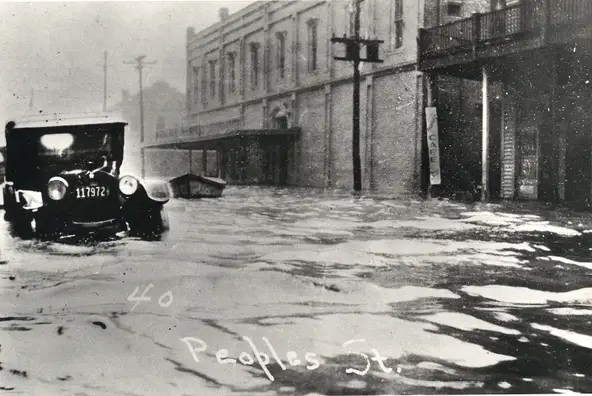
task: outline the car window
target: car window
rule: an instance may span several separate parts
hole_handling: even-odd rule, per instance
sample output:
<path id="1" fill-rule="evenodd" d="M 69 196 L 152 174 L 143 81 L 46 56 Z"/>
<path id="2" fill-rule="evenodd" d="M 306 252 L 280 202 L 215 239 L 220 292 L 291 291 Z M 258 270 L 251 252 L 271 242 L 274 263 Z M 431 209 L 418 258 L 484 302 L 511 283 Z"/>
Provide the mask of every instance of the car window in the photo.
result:
<path id="1" fill-rule="evenodd" d="M 108 132 L 86 131 L 73 133 L 56 133 L 41 135 L 38 141 L 38 152 L 40 156 L 49 159 L 69 161 L 69 160 L 89 158 L 90 159 L 98 155 L 111 153 L 111 137 Z"/>

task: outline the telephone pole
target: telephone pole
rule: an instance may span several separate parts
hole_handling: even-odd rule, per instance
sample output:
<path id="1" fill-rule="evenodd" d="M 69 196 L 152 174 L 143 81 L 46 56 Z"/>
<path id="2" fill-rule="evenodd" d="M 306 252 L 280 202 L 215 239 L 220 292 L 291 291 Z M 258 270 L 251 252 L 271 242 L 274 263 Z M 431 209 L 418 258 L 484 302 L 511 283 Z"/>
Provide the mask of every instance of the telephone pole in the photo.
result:
<path id="1" fill-rule="evenodd" d="M 103 67 L 104 71 L 104 93 L 103 108 L 103 112 L 107 112 L 107 72 L 108 66 L 107 61 L 108 53 L 105 49 L 104 54 L 104 63 Z"/>
<path id="2" fill-rule="evenodd" d="M 353 85 L 352 150 L 354 192 L 359 192 L 362 188 L 360 149 L 360 65 L 362 61 L 366 62 L 379 63 L 384 62 L 378 58 L 379 52 L 379 44 L 384 42 L 382 40 L 372 39 L 364 39 L 360 38 L 360 0 L 353 0 L 354 6 L 354 28 L 353 37 L 331 37 L 331 43 L 345 43 L 346 57 L 333 57 L 337 60 L 353 61 Z M 360 58 L 360 50 L 363 45 L 366 49 L 366 58 Z"/>
<path id="3" fill-rule="evenodd" d="M 103 91 L 104 95 L 103 100 L 103 112 L 107 112 L 107 81 L 108 69 L 109 65 L 107 60 L 108 56 L 108 51 L 104 50 L 104 61 L 102 65 L 98 64 L 98 66 L 102 66 L 103 67 L 104 77 L 104 87 Z"/>
<path id="4" fill-rule="evenodd" d="M 141 176 L 144 177 L 145 176 L 144 155 L 144 117 L 143 94 L 143 86 L 142 71 L 144 66 L 157 63 L 155 61 L 149 62 L 145 62 L 146 55 L 140 55 L 135 58 L 133 62 L 123 62 L 126 64 L 135 65 L 137 70 L 139 74 L 139 91 L 140 113 L 140 132 L 141 154 Z"/>
<path id="5" fill-rule="evenodd" d="M 356 53 L 353 60 L 353 120 L 352 143 L 353 174 L 354 190 L 357 192 L 362 190 L 361 170 L 360 147 L 360 110 L 359 106 L 360 98 L 360 72 L 359 68 L 360 64 L 360 47 L 358 42 L 360 34 L 360 3 L 358 0 L 354 0 L 355 4 L 354 27 L 354 35 L 353 40 L 355 40 L 356 48 Z"/>

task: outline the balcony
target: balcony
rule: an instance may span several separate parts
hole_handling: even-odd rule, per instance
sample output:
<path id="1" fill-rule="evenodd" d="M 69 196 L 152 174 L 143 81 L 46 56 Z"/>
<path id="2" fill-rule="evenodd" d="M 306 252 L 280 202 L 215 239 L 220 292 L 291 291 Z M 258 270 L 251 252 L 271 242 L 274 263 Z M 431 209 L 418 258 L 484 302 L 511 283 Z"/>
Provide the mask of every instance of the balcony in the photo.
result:
<path id="1" fill-rule="evenodd" d="M 460 68 L 464 65 L 475 64 L 488 59 L 506 56 L 521 51 L 525 51 L 572 42 L 576 40 L 592 38 L 592 0 L 523 0 L 520 4 L 503 9 L 486 13 L 475 14 L 471 17 L 443 25 L 419 30 L 419 68 L 424 71 L 446 68 Z"/>
<path id="2" fill-rule="evenodd" d="M 209 137 L 223 134 L 231 130 L 234 130 L 240 127 L 240 119 L 232 119 L 224 121 L 209 124 L 199 125 L 195 125 L 188 127 L 180 127 L 161 130 L 156 130 L 156 142 L 159 142 L 163 140 L 172 140 L 190 137 Z"/>
<path id="3" fill-rule="evenodd" d="M 275 128 L 241 129 L 241 120 L 237 118 L 208 124 L 196 125 L 188 127 L 171 128 L 157 131 L 155 140 L 145 145 L 144 148 L 153 149 L 166 149 L 199 150 L 204 149 L 219 150 L 225 147 L 238 146 L 245 146 L 249 140 L 262 139 L 276 144 L 283 143 L 288 143 L 299 137 L 300 133 L 300 128 L 296 127 L 290 128 Z"/>

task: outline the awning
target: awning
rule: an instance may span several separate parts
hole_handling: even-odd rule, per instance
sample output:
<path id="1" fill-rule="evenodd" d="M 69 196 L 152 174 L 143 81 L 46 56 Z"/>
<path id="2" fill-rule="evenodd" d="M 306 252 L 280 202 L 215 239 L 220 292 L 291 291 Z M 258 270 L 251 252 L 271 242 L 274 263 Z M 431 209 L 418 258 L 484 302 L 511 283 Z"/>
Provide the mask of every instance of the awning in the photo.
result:
<path id="1" fill-rule="evenodd" d="M 240 129 L 220 134 L 204 136 L 192 136 L 188 135 L 163 139 L 159 139 L 157 142 L 149 143 L 144 146 L 145 149 L 173 149 L 190 150 L 213 149 L 241 145 L 252 139 L 274 139 L 283 140 L 294 139 L 300 135 L 300 127 L 295 128 L 279 129 Z"/>

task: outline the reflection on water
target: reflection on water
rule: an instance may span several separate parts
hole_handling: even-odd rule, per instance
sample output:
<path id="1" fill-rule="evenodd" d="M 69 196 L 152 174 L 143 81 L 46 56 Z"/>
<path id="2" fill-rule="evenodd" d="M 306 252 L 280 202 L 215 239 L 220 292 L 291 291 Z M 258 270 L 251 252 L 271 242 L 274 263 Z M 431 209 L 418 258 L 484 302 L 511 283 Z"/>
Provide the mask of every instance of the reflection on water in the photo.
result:
<path id="1" fill-rule="evenodd" d="M 173 200 L 167 205 L 172 229 L 164 241 L 148 242 L 130 238 L 97 241 L 59 242 L 22 241 L 12 237 L 3 223 L 0 230 L 0 356 L 0 385 L 27 394 L 219 394 L 223 393 L 284 394 L 487 393 L 491 392 L 522 393 L 590 391 L 589 359 L 592 292 L 588 281 L 592 265 L 586 240 L 591 221 L 579 214 L 511 203 L 466 205 L 442 201 L 372 199 L 305 189 L 229 187 L 220 200 Z"/>

